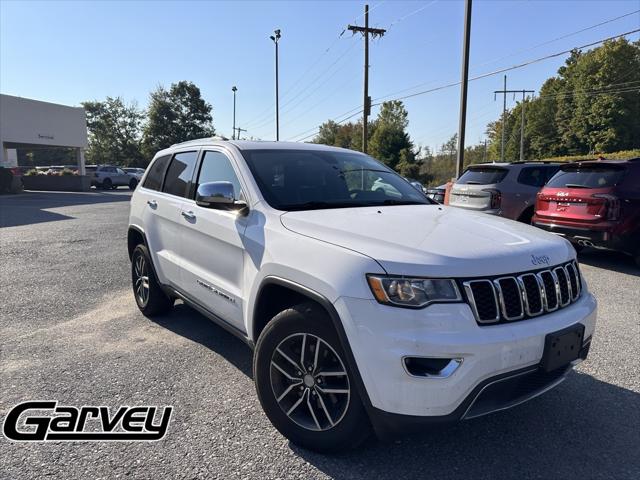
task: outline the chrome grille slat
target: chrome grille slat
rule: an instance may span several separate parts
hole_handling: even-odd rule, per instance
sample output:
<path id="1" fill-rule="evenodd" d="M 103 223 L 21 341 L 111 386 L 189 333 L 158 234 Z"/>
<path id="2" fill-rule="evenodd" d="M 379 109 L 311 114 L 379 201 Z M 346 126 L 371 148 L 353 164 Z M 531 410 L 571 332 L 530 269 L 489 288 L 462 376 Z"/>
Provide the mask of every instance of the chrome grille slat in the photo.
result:
<path id="1" fill-rule="evenodd" d="M 493 284 L 490 280 L 481 279 L 479 280 L 473 280 L 464 282 L 463 285 L 468 297 L 471 307 L 478 322 L 486 324 L 489 323 L 497 323 L 500 319 L 500 312 L 495 290 Z M 493 304 L 495 307 L 495 316 L 488 316 L 484 310 L 480 313 L 478 303 L 476 300 L 476 294 L 474 291 L 474 285 L 486 285 L 490 288 L 493 299 Z M 485 299 L 490 303 L 491 303 L 491 299 Z"/>
<path id="2" fill-rule="evenodd" d="M 517 320 L 524 318 L 524 309 L 520 287 L 515 277 L 502 277 L 493 281 L 496 292 L 497 292 L 498 302 L 500 306 L 502 314 L 505 319 L 510 321 Z M 504 289 L 509 288 L 509 283 L 511 283 L 516 287 L 519 304 L 518 313 L 515 315 L 510 315 L 509 308 L 510 310 L 511 305 L 507 305 L 507 301 L 505 297 L 505 293 Z"/>
<path id="3" fill-rule="evenodd" d="M 463 282 L 464 289 L 477 322 L 483 324 L 497 323 L 503 321 L 514 321 L 537 316 L 566 307 L 577 300 L 581 294 L 580 287 L 580 274 L 574 261 L 539 271 L 525 272 L 521 274 L 490 279 L 471 279 Z"/>

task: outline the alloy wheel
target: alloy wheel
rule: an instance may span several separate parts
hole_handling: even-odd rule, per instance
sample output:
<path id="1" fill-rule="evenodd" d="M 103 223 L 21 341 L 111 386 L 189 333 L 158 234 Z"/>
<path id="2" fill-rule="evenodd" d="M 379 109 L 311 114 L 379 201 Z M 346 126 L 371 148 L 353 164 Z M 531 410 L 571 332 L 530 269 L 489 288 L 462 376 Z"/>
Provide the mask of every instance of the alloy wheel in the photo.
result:
<path id="1" fill-rule="evenodd" d="M 333 428 L 342 420 L 348 409 L 350 397 L 350 383 L 344 363 L 336 351 L 326 342 L 319 337 L 309 333 L 297 333 L 287 337 L 279 343 L 272 355 L 270 369 L 271 386 L 278 405 L 291 420 L 303 428 L 314 431 L 324 431 Z"/>
<path id="2" fill-rule="evenodd" d="M 134 272 L 135 280 L 134 289 L 136 298 L 141 306 L 145 306 L 147 304 L 149 297 L 149 279 L 148 266 L 145 257 L 142 255 L 138 255 L 135 260 L 134 265 Z"/>

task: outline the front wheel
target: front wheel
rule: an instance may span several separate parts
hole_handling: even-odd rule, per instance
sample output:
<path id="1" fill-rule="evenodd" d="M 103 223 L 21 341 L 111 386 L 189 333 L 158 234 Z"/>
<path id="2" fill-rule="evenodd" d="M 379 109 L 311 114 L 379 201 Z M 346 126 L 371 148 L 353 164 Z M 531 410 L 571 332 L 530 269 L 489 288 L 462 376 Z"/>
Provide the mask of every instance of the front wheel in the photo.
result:
<path id="1" fill-rule="evenodd" d="M 259 399 L 266 414 L 274 426 L 286 437 L 294 443 L 307 449 L 324 452 L 347 450 L 359 446 L 369 437 L 371 430 L 367 416 L 357 391 L 353 375 L 349 368 L 336 333 L 327 314 L 315 303 L 304 303 L 286 310 L 275 316 L 261 334 L 257 344 L 254 360 L 254 378 Z"/>
<path id="2" fill-rule="evenodd" d="M 131 179 L 129 183 L 129 189 L 134 191 L 137 185 L 138 181 L 134 178 L 135 179 Z"/>
<path id="3" fill-rule="evenodd" d="M 133 293 L 138 307 L 145 316 L 152 316 L 161 314 L 170 310 L 174 303 L 172 299 L 167 296 L 161 288 L 155 276 L 151 263 L 149 253 L 145 245 L 140 244 L 133 250 L 131 269 Z"/>

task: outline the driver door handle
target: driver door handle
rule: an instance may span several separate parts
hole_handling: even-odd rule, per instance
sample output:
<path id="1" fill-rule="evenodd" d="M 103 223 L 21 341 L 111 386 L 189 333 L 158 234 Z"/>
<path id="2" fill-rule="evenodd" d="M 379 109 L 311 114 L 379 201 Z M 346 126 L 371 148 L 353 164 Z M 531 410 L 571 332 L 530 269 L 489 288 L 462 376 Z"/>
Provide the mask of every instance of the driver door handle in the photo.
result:
<path id="1" fill-rule="evenodd" d="M 150 207 L 154 209 L 157 208 L 158 203 L 154 200 L 148 200 L 147 203 Z"/>
<path id="2" fill-rule="evenodd" d="M 182 211 L 181 214 L 185 219 L 190 220 L 194 220 L 196 219 L 196 215 L 192 212 L 194 211 Z"/>

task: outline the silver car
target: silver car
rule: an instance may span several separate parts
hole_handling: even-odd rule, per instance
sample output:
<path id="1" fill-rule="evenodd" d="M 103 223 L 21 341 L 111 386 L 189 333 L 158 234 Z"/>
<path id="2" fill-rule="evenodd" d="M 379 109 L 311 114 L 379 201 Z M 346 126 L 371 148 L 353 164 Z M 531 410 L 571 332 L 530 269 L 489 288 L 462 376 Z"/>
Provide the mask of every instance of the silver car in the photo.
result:
<path id="1" fill-rule="evenodd" d="M 549 162 L 514 162 L 512 163 L 501 163 L 479 164 L 469 166 L 452 187 L 449 199 L 449 205 L 501 216 L 530 224 L 533 215 L 537 193 L 558 170 L 561 164 Z"/>
<path id="2" fill-rule="evenodd" d="M 115 189 L 121 186 L 128 186 L 132 191 L 136 186 L 139 181 L 127 174 L 122 168 L 108 165 L 98 165 L 96 166 L 86 166 L 86 173 L 92 177 L 91 181 L 91 185 L 97 188 L 108 189 Z"/>

